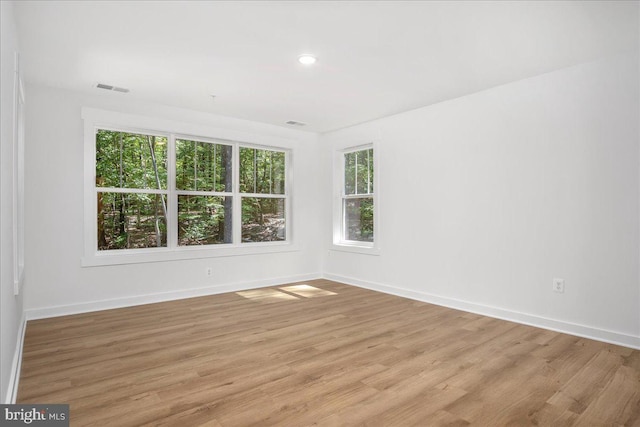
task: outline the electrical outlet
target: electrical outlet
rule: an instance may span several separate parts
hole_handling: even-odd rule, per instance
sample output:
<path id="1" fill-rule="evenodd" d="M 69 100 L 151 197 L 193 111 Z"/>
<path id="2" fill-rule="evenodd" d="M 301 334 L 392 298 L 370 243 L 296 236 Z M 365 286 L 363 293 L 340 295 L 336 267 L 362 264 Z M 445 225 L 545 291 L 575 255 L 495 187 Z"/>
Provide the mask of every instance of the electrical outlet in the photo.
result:
<path id="1" fill-rule="evenodd" d="M 554 278 L 553 281 L 553 291 L 559 293 L 564 293 L 564 279 L 558 278 Z"/>
<path id="2" fill-rule="evenodd" d="M 206 276 L 208 277 L 212 276 L 212 269 L 211 267 L 207 267 L 206 270 Z"/>

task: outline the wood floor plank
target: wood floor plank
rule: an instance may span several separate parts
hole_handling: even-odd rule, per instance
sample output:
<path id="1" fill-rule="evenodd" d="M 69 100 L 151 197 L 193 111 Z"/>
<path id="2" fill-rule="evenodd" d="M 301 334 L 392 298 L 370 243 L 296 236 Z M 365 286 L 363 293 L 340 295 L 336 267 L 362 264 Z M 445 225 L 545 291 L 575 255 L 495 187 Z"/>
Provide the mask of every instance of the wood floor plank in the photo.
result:
<path id="1" fill-rule="evenodd" d="M 640 406 L 638 403 L 640 400 L 640 374 L 636 371 L 629 367 L 621 366 L 616 369 L 614 374 L 603 388 L 601 393 L 594 397 L 593 402 L 586 407 L 584 411 L 577 420 L 584 422 L 590 421 L 602 423 L 609 421 L 621 425 L 628 421 L 640 422 Z M 612 400 L 616 402 L 616 405 L 611 405 Z"/>
<path id="2" fill-rule="evenodd" d="M 640 351 L 424 303 L 324 280 L 315 281 L 27 322 L 18 403 L 70 403 L 72 426 L 302 426 L 320 425 L 425 426 L 510 425 L 571 426 L 640 425 Z"/>

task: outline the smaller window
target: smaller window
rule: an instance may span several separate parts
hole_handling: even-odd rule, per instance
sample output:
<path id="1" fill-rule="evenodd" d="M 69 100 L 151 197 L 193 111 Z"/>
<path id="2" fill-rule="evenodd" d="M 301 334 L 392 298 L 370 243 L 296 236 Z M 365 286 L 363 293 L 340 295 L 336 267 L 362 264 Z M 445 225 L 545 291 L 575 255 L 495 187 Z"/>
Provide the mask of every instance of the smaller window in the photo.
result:
<path id="1" fill-rule="evenodd" d="M 342 241 L 347 242 L 373 244 L 374 240 L 374 155 L 373 148 L 368 148 L 355 151 L 345 152 L 343 156 L 344 174 L 344 182 L 342 194 Z"/>

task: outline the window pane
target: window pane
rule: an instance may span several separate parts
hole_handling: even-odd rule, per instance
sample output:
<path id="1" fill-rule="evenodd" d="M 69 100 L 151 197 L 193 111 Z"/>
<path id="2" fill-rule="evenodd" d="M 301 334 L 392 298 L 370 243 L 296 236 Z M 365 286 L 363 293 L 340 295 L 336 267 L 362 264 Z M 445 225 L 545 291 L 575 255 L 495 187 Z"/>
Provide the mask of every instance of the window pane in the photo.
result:
<path id="1" fill-rule="evenodd" d="M 167 247 L 166 203 L 166 196 L 161 194 L 151 194 L 99 192 L 97 196 L 98 250 Z"/>
<path id="2" fill-rule="evenodd" d="M 345 194 L 349 195 L 356 194 L 369 194 L 373 193 L 373 149 L 367 149 L 354 152 L 345 153 L 344 157 L 345 167 Z"/>
<path id="3" fill-rule="evenodd" d="M 178 244 L 182 246 L 232 243 L 232 217 L 231 213 L 232 203 L 232 197 L 201 196 L 189 195 L 178 195 Z"/>
<path id="4" fill-rule="evenodd" d="M 281 194 L 285 194 L 285 153 L 280 151 L 265 150 L 242 147 L 240 149 L 240 191 L 244 193 Z"/>
<path id="5" fill-rule="evenodd" d="M 285 199 L 281 198 L 242 198 L 242 242 L 249 242 L 280 241 L 285 240 Z"/>
<path id="6" fill-rule="evenodd" d="M 356 158 L 355 153 L 345 153 L 345 194 L 355 194 L 355 190 L 356 186 L 355 184 L 356 174 L 356 164 L 355 162 Z"/>
<path id="7" fill-rule="evenodd" d="M 373 242 L 374 235 L 373 222 L 373 198 L 369 197 L 367 198 L 357 198 L 345 199 L 343 203 L 345 227 L 345 240 L 368 242 Z"/>
<path id="8" fill-rule="evenodd" d="M 96 130 L 96 187 L 151 189 L 167 189 L 167 138 L 156 136 L 104 130 Z"/>
<path id="9" fill-rule="evenodd" d="M 204 142 L 176 139 L 176 188 L 180 190 L 232 192 L 232 146 Z"/>

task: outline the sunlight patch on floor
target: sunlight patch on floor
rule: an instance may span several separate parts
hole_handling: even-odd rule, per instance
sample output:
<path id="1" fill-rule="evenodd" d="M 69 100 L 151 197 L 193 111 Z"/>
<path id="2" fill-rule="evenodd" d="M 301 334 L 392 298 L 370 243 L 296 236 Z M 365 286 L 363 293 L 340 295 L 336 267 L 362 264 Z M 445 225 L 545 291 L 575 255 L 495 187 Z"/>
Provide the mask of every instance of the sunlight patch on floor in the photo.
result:
<path id="1" fill-rule="evenodd" d="M 336 295 L 336 293 L 311 286 L 304 284 L 299 285 L 295 285 L 278 288 L 280 289 L 300 296 L 309 298 L 323 296 Z"/>
<path id="2" fill-rule="evenodd" d="M 298 297 L 279 291 L 275 289 L 256 289 L 252 290 L 236 292 L 236 294 L 245 298 L 265 302 L 273 302 L 285 300 L 295 300 L 299 299 Z"/>

